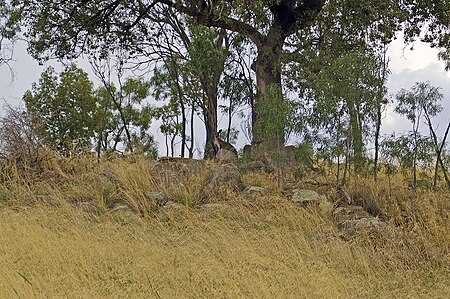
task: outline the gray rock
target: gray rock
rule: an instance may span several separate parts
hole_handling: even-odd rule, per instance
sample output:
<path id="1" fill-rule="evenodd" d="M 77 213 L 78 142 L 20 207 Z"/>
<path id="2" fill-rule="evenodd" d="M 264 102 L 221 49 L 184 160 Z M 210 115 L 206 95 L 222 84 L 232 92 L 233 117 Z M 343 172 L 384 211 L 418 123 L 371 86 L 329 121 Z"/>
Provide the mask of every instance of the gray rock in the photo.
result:
<path id="1" fill-rule="evenodd" d="M 232 190 L 233 191 L 242 191 L 245 187 L 240 174 L 239 170 L 236 165 L 228 163 L 230 164 L 225 164 L 219 165 L 211 170 L 208 175 L 205 183 L 200 194 L 202 202 L 207 201 L 210 196 L 218 193 L 221 187 L 224 187 Z"/>
<path id="2" fill-rule="evenodd" d="M 200 205 L 198 208 L 199 211 L 202 212 L 210 211 L 222 208 L 224 207 L 224 205 L 219 203 L 207 203 Z"/>
<path id="3" fill-rule="evenodd" d="M 318 205 L 322 202 L 327 202 L 327 198 L 323 195 L 319 195 L 316 191 L 303 189 L 295 189 L 292 196 L 291 201 L 299 205 L 304 207 L 308 206 L 312 204 L 316 204 Z"/>
<path id="4" fill-rule="evenodd" d="M 356 236 L 358 232 L 362 231 L 371 232 L 377 231 L 378 232 L 384 232 L 388 227 L 387 223 L 377 218 L 372 216 L 367 212 L 360 206 L 347 206 L 336 208 L 333 212 L 333 217 L 336 224 L 338 228 L 341 232 L 342 237 L 346 240 L 350 240 Z"/>
<path id="5" fill-rule="evenodd" d="M 169 200 L 166 204 L 161 207 L 161 210 L 165 212 L 172 211 L 170 210 L 175 210 L 180 207 L 180 204 L 174 202 Z"/>
<path id="6" fill-rule="evenodd" d="M 113 212 L 132 211 L 132 210 L 128 205 L 118 204 L 117 204 L 112 207 L 111 212 Z"/>
<path id="7" fill-rule="evenodd" d="M 347 220 L 356 220 L 364 218 L 369 218 L 372 216 L 367 212 L 360 206 L 346 206 L 344 207 L 340 207 L 336 208 L 333 212 L 333 217 L 336 223 L 338 223 L 338 224 Z"/>
<path id="8" fill-rule="evenodd" d="M 236 152 L 230 150 L 224 149 L 220 149 L 216 154 L 216 161 L 218 161 L 220 163 L 225 164 L 229 163 L 236 164 L 237 162 L 238 157 Z"/>
<path id="9" fill-rule="evenodd" d="M 254 161 L 252 161 L 245 164 L 241 166 L 242 169 L 247 171 L 254 172 L 262 172 L 271 173 L 274 171 L 273 167 L 272 167 L 268 165 L 262 161 L 258 160 Z"/>
<path id="10" fill-rule="evenodd" d="M 160 207 L 165 205 L 168 201 L 169 199 L 167 195 L 165 193 L 161 192 L 152 192 L 148 191 L 144 193 L 144 195 L 145 199 L 154 203 L 158 206 Z"/>
<path id="11" fill-rule="evenodd" d="M 244 193 L 249 194 L 258 194 L 263 195 L 267 193 L 266 189 L 262 188 L 263 187 L 253 186 L 248 186 L 244 191 Z"/>
<path id="12" fill-rule="evenodd" d="M 57 207 L 61 206 L 61 202 L 57 199 L 50 196 L 44 195 L 35 195 L 26 198 L 25 201 L 28 205 L 45 205 L 55 207 Z"/>

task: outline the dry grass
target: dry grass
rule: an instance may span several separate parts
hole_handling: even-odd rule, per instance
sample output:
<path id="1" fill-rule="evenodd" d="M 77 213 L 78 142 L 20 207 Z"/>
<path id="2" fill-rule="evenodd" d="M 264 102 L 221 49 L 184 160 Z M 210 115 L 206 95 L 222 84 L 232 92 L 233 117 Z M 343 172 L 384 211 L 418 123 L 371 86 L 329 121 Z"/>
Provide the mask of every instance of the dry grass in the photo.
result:
<path id="1" fill-rule="evenodd" d="M 387 210 L 393 227 L 386 236 L 361 236 L 351 242 L 343 242 L 330 217 L 321 215 L 314 210 L 303 209 L 293 206 L 275 191 L 276 180 L 267 176 L 245 177 L 246 184 L 265 186 L 270 194 L 248 201 L 235 194 L 224 194 L 225 204 L 205 211 L 196 210 L 196 198 L 203 173 L 189 179 L 192 183 L 184 191 L 168 190 L 159 184 L 148 162 L 142 159 L 131 161 L 116 160 L 99 165 L 87 159 L 71 164 L 65 162 L 49 166 L 44 173 L 24 173 L 9 166 L 0 186 L 0 219 L 0 298 L 57 298 L 61 297 L 78 298 L 296 298 L 450 298 L 449 257 L 450 238 L 448 194 L 426 192 L 420 193 L 417 203 L 417 221 L 412 223 L 403 216 L 402 191 L 388 201 L 382 187 L 364 180 L 352 182 L 351 193 L 363 192 L 356 187 L 364 183 L 383 211 Z M 183 203 L 170 210 L 148 209 L 142 212 L 142 191 L 170 191 L 172 198 Z M 29 206 L 25 199 L 36 194 L 50 196 L 64 203 L 61 207 Z M 142 213 L 126 212 L 113 213 L 100 209 L 117 200 L 126 202 Z M 73 209 L 72 204 L 89 201 L 99 207 L 97 215 Z M 100 179 L 106 171 L 114 175 L 114 181 Z"/>

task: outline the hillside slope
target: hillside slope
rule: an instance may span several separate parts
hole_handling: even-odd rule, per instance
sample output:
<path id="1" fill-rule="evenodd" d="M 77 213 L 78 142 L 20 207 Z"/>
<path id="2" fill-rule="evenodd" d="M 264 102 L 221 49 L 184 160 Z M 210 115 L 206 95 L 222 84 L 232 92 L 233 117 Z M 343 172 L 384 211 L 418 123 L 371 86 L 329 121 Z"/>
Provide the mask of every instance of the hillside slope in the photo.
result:
<path id="1" fill-rule="evenodd" d="M 171 190 L 171 198 L 179 201 L 168 208 L 149 208 L 145 213 L 127 209 L 114 211 L 103 208 L 109 202 L 128 196 L 128 203 L 144 189 L 152 189 L 152 177 L 148 162 L 144 160 L 132 161 L 115 161 L 99 166 L 79 161 L 68 170 L 52 166 L 53 178 L 43 172 L 38 175 L 24 174 L 10 170 L 8 179 L 3 179 L 0 196 L 3 202 L 0 206 L 0 298 L 40 298 L 44 297 L 99 298 L 324 298 L 450 298 L 448 205 L 442 194 L 426 193 L 420 195 L 417 206 L 418 220 L 414 223 L 400 223 L 392 217 L 390 221 L 391 229 L 382 236 L 361 235 L 348 242 L 342 240 L 330 215 L 322 214 L 315 208 L 299 208 L 276 191 L 275 180 L 269 175 L 245 175 L 244 182 L 266 188 L 267 193 L 249 198 L 234 192 L 224 192 L 215 204 L 203 205 L 187 200 L 194 198 L 198 189 L 193 182 L 190 191 Z M 92 200 L 97 208 L 95 213 L 83 211 L 73 204 L 74 197 Z M 108 186 L 94 178 L 106 170 L 115 175 L 115 186 Z M 41 194 L 57 199 L 59 204 L 30 203 L 30 196 Z M 191 176 L 192 182 L 200 180 Z"/>

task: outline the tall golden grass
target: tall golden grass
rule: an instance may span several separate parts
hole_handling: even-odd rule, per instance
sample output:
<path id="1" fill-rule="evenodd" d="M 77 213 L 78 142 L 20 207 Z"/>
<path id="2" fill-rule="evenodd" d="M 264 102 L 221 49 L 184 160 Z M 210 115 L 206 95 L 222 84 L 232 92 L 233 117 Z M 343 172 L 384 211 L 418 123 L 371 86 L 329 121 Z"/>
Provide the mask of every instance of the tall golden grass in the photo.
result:
<path id="1" fill-rule="evenodd" d="M 408 215 L 407 192 L 399 180 L 392 197 L 388 198 L 383 180 L 376 184 L 365 178 L 353 179 L 346 190 L 355 197 L 365 197 L 382 210 L 390 224 L 389 232 L 381 236 L 361 235 L 349 242 L 342 241 L 330 215 L 323 215 L 318 210 L 295 207 L 277 191 L 275 179 L 269 175 L 244 175 L 245 184 L 265 187 L 269 193 L 248 198 L 232 192 L 221 194 L 220 204 L 201 210 L 197 199 L 204 173 L 188 178 L 191 184 L 182 190 L 172 190 L 159 184 L 150 162 L 142 158 L 118 159 L 99 163 L 88 158 L 69 161 L 53 160 L 42 167 L 41 172 L 25 171 L 12 164 L 3 166 L 0 196 L 0 298 L 213 298 L 450 298 L 450 257 L 449 194 L 445 192 L 419 191 L 416 203 L 416 220 L 411 222 Z M 144 191 L 163 191 L 180 204 L 167 209 L 146 206 L 141 197 Z M 133 207 L 132 211 L 111 212 L 107 207 L 119 200 Z M 79 204 L 90 202 L 96 208 L 94 213 L 79 210 Z M 57 200 L 60 204 L 53 207 L 46 204 L 45 197 Z M 321 186 L 318 191 L 332 197 L 333 191 Z M 42 204 L 30 203 L 37 195 L 44 196 Z"/>

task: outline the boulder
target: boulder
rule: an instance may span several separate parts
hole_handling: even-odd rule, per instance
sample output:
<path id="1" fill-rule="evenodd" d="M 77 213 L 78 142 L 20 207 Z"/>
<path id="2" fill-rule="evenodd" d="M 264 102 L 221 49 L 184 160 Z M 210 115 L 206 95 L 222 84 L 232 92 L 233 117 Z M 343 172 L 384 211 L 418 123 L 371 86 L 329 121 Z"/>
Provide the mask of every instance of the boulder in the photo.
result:
<path id="1" fill-rule="evenodd" d="M 262 188 L 263 187 L 254 186 L 250 186 L 246 188 L 245 187 L 244 193 L 247 194 L 254 194 L 265 195 L 267 193 L 266 189 Z"/>
<path id="2" fill-rule="evenodd" d="M 147 191 L 143 193 L 146 200 L 151 202 L 159 207 L 161 207 L 166 204 L 169 200 L 169 198 L 165 193 L 161 192 L 153 192 Z"/>
<path id="3" fill-rule="evenodd" d="M 157 181 L 162 187 L 167 189 L 186 190 L 189 182 L 189 178 L 193 176 L 197 176 L 203 173 L 206 166 L 206 161 L 202 160 L 182 158 L 170 157 L 163 157 L 160 161 L 156 162 L 153 166 L 152 171 Z"/>
<path id="4" fill-rule="evenodd" d="M 319 195 L 316 191 L 304 189 L 295 189 L 292 196 L 291 201 L 301 206 L 306 207 L 312 205 L 310 204 L 315 204 L 319 205 L 322 202 L 327 202 L 327 198 L 323 195 Z"/>
<path id="5" fill-rule="evenodd" d="M 213 195 L 218 194 L 221 188 L 226 188 L 233 191 L 242 191 L 245 187 L 240 174 L 239 170 L 236 165 L 230 163 L 226 164 L 219 165 L 210 170 L 205 183 L 200 194 L 202 202 L 206 201 Z"/>
<path id="6" fill-rule="evenodd" d="M 168 196 L 165 193 L 161 192 L 152 192 L 148 191 L 144 193 L 144 196 L 146 200 L 151 202 L 155 204 L 156 206 L 161 207 L 165 205 L 169 200 Z"/>
<path id="7" fill-rule="evenodd" d="M 216 154 L 216 160 L 220 163 L 226 164 L 228 163 L 237 164 L 237 161 L 238 157 L 236 152 L 225 149 L 220 149 Z"/>
<path id="8" fill-rule="evenodd" d="M 123 204 L 116 204 L 112 206 L 111 211 L 111 212 L 115 213 L 122 212 L 131 212 L 132 210 L 130 206 Z"/>
<path id="9" fill-rule="evenodd" d="M 253 161 L 249 162 L 241 166 L 242 169 L 246 171 L 255 172 L 262 172 L 271 173 L 274 171 L 273 167 L 272 167 L 268 165 L 262 161 L 258 160 Z"/>
<path id="10" fill-rule="evenodd" d="M 346 206 L 336 208 L 333 212 L 333 217 L 336 224 L 338 228 L 341 232 L 341 235 L 344 240 L 350 240 L 354 238 L 359 232 L 364 231 L 369 233 L 378 232 L 384 232 L 387 228 L 387 223 L 383 221 L 376 217 L 373 217 L 360 206 Z"/>

